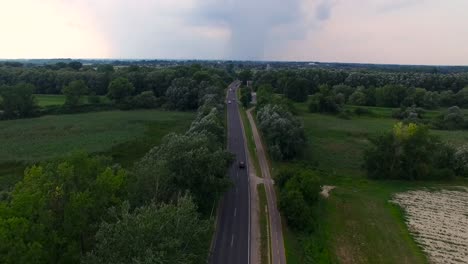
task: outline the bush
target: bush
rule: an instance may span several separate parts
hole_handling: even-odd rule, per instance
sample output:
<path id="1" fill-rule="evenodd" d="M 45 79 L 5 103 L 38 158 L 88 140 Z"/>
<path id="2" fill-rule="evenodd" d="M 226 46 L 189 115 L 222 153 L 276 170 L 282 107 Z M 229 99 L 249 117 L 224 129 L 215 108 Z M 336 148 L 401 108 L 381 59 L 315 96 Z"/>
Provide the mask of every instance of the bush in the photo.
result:
<path id="1" fill-rule="evenodd" d="M 468 127 L 468 120 L 458 106 L 451 106 L 447 111 L 447 112 L 442 115 L 439 116 L 434 125 L 438 128 L 441 129 L 453 130 L 460 129 L 467 129 Z"/>
<path id="2" fill-rule="evenodd" d="M 263 134 L 273 159 L 278 160 L 283 160 L 292 159 L 302 152 L 302 150 L 306 141 L 302 123 L 283 107 L 278 105 L 267 104 L 257 112 L 258 125 Z"/>
<path id="3" fill-rule="evenodd" d="M 459 175 L 466 177 L 468 177 L 468 145 L 463 145 L 456 150 L 455 155 L 455 165 L 456 163 L 455 169 Z"/>
<path id="4" fill-rule="evenodd" d="M 364 165 L 370 178 L 381 179 L 425 180 L 432 179 L 445 179 L 453 177 L 456 174 L 454 170 L 455 161 L 454 150 L 445 144 L 437 137 L 429 134 L 428 128 L 424 126 L 413 124 L 405 125 L 402 123 L 398 123 L 391 132 L 372 140 L 373 146 L 365 151 L 364 156 L 365 163 Z"/>
<path id="5" fill-rule="evenodd" d="M 160 107 L 158 99 L 155 96 L 153 91 L 145 91 L 132 98 L 131 103 L 133 107 L 131 108 L 139 108 L 148 109 Z"/>
<path id="6" fill-rule="evenodd" d="M 298 168 L 296 169 L 291 169 L 281 170 L 277 177 L 279 182 L 278 185 L 280 189 L 280 195 L 279 202 L 281 210 L 285 216 L 290 226 L 299 230 L 305 230 L 313 227 L 313 209 L 318 199 L 320 189 L 319 178 L 314 172 L 306 169 Z"/>

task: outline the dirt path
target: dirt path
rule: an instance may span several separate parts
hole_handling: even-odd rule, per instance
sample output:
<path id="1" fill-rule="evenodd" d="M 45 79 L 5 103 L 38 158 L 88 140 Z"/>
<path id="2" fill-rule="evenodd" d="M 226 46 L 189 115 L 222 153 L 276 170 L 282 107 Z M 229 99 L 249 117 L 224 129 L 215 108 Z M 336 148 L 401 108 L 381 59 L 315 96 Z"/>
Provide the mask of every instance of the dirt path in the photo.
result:
<path id="1" fill-rule="evenodd" d="M 276 264 L 286 264 L 285 250 L 282 230 L 281 217 L 277 207 L 277 200 L 272 178 L 271 177 L 270 170 L 265 151 L 258 131 L 252 115 L 251 113 L 252 109 L 247 111 L 247 115 L 252 128 L 252 131 L 256 147 L 257 154 L 263 177 L 264 184 L 266 192 L 268 206 L 270 230 L 270 239 L 272 260 L 271 263 Z"/>

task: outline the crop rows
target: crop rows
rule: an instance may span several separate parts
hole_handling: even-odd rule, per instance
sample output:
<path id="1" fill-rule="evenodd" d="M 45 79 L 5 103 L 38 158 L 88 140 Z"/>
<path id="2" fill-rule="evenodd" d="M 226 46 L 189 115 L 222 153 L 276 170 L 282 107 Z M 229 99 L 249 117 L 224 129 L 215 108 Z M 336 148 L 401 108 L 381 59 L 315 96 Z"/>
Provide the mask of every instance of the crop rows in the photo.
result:
<path id="1" fill-rule="evenodd" d="M 453 264 L 468 263 L 468 188 L 465 188 L 466 191 L 457 191 L 445 190 L 433 192 L 424 190 L 412 191 L 401 193 L 395 195 L 393 201 L 402 207 L 406 213 L 406 222 L 417 243 L 422 246 L 423 250 L 427 255 L 432 263 L 442 263 Z"/>

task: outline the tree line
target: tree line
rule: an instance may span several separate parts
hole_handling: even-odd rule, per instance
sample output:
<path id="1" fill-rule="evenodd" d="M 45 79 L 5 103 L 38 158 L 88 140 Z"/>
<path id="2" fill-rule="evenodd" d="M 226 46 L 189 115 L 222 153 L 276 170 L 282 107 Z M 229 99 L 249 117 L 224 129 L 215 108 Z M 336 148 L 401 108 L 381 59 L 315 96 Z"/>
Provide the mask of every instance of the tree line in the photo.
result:
<path id="1" fill-rule="evenodd" d="M 110 65 L 99 65 L 97 69 L 77 70 L 70 68 L 56 70 L 37 68 L 16 68 L 8 67 L 9 71 L 23 70 L 27 72 L 52 73 L 56 76 L 68 76 L 67 81 L 59 84 L 45 84 L 28 79 L 22 75 L 14 81 L 7 81 L 0 79 L 0 100 L 1 118 L 8 119 L 31 117 L 51 113 L 60 114 L 114 108 L 125 109 L 160 108 L 195 111 L 201 104 L 201 99 L 208 93 L 232 79 L 225 71 L 213 68 L 203 68 L 198 65 L 160 69 L 139 67 L 133 66 L 116 70 Z M 43 90 L 46 87 L 57 87 L 52 92 L 64 94 L 66 98 L 64 106 L 54 106 L 41 109 L 34 98 L 35 93 L 51 92 Z M 106 81 L 102 83 L 105 87 L 97 87 L 96 83 L 82 77 L 95 74 L 106 77 Z M 106 95 L 110 102 L 105 102 L 97 95 Z M 84 105 L 82 101 L 87 98 L 88 104 Z"/>
<path id="2" fill-rule="evenodd" d="M 226 172 L 234 157 L 225 150 L 224 105 L 224 86 L 210 86 L 200 91 L 199 105 L 197 116 L 186 133 L 167 135 L 160 145 L 153 148 L 129 170 L 124 169 L 109 158 L 77 152 L 57 160 L 39 163 L 26 169 L 22 180 L 0 200 L 0 263 L 195 263 L 206 262 L 211 232 L 212 217 L 218 199 L 230 185 Z"/>

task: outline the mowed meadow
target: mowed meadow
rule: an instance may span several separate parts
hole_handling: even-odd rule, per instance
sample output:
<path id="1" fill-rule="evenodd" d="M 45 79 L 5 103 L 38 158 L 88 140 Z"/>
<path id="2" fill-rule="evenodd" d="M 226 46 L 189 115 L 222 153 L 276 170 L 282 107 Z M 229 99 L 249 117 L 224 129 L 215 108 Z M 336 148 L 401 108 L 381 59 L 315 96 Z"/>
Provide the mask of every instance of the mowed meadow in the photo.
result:
<path id="1" fill-rule="evenodd" d="M 0 189 L 10 187 L 22 177 L 22 173 L 25 167 L 36 162 L 58 158 L 74 151 L 84 151 L 112 156 L 115 161 L 125 166 L 129 166 L 141 157 L 152 147 L 158 144 L 164 136 L 172 132 L 184 132 L 190 125 L 191 121 L 195 118 L 195 114 L 190 112 L 175 112 L 155 110 L 138 110 L 134 111 L 112 111 L 65 115 L 50 115 L 37 118 L 0 121 L 0 183 Z"/>
<path id="2" fill-rule="evenodd" d="M 349 119 L 343 119 L 333 115 L 309 113 L 306 104 L 296 104 L 299 116 L 303 120 L 308 142 L 306 150 L 302 157 L 293 162 L 274 164 L 274 171 L 285 166 L 294 166 L 294 163 L 311 165 L 323 173 L 320 178 L 324 185 L 336 186 L 327 199 L 322 199 L 317 208 L 314 234 L 309 237 L 285 227 L 285 241 L 288 263 L 307 263 L 308 255 L 301 247 L 305 244 L 312 244 L 313 254 L 317 263 L 381 263 L 428 263 L 427 258 L 410 233 L 405 223 L 405 212 L 397 205 L 390 202 L 396 193 L 428 187 L 437 189 L 455 185 L 468 186 L 467 180 L 458 179 L 448 182 L 418 182 L 370 180 L 366 176 L 362 167 L 364 150 L 371 145 L 369 139 L 392 129 L 397 120 L 391 118 L 392 108 L 366 107 L 371 114 L 360 116 L 354 115 Z M 468 133 L 464 131 L 451 131 L 431 130 L 431 132 L 440 136 L 443 140 L 455 145 L 468 143 Z M 428 119 L 437 116 L 438 111 L 427 112 Z M 352 110 L 353 106 L 345 106 Z"/>

